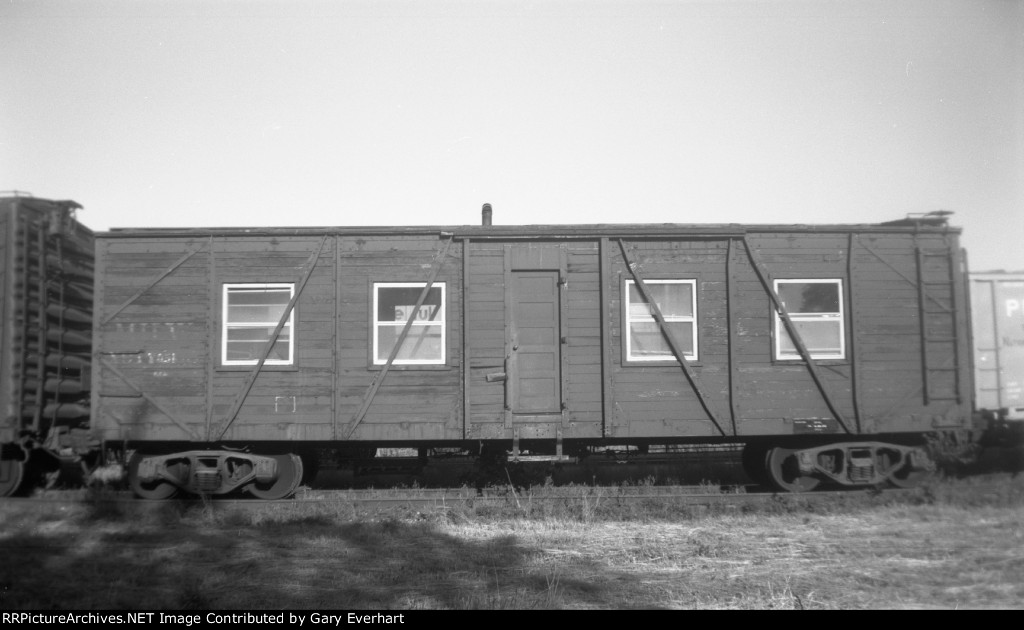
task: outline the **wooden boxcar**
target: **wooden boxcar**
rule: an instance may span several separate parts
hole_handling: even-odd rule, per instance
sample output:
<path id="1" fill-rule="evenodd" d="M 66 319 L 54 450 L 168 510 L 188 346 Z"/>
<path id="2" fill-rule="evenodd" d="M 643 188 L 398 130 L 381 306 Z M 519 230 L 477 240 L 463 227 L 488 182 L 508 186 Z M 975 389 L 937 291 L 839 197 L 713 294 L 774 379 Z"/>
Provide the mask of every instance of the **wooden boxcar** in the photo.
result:
<path id="1" fill-rule="evenodd" d="M 7 496 L 38 481 L 38 476 L 58 468 L 56 454 L 88 442 L 89 402 L 93 284 L 93 234 L 75 220 L 75 210 L 81 206 L 72 201 L 52 201 L 22 196 L 0 196 L 0 387 L 0 496 Z"/>
<path id="2" fill-rule="evenodd" d="M 843 484 L 914 483 L 932 467 L 924 440 L 971 428 L 972 384 L 966 289 L 958 229 L 929 216 L 875 225 L 564 225 L 439 227 L 210 229 L 123 229 L 97 234 L 94 342 L 93 432 L 97 439 L 134 451 L 128 468 L 132 487 L 143 497 L 161 498 L 182 490 L 217 494 L 243 488 L 264 499 L 288 495 L 300 482 L 305 454 L 315 447 L 451 447 L 576 458 L 598 444 L 649 445 L 724 442 L 745 444 L 744 460 L 752 474 L 787 490 L 808 490 L 823 481 Z"/>

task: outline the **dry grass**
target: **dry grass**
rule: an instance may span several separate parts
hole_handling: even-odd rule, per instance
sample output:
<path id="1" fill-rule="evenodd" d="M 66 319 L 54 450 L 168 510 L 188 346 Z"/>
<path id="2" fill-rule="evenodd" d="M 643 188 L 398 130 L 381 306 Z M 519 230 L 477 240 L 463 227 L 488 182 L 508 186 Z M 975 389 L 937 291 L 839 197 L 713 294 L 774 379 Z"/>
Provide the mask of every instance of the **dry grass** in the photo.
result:
<path id="1" fill-rule="evenodd" d="M 1024 479 L 1005 476 L 999 489 L 983 495 L 970 481 L 939 482 L 906 501 L 871 497 L 808 510 L 770 507 L 747 513 L 724 512 L 696 516 L 664 508 L 612 510 L 583 495 L 559 509 L 528 509 L 529 493 L 504 512 L 468 509 L 424 513 L 405 510 L 356 515 L 351 508 L 312 506 L 248 512 L 171 504 L 130 519 L 98 494 L 67 513 L 42 509 L 18 513 L 0 502 L 0 609 L 404 609 L 693 609 L 1024 608 Z"/>

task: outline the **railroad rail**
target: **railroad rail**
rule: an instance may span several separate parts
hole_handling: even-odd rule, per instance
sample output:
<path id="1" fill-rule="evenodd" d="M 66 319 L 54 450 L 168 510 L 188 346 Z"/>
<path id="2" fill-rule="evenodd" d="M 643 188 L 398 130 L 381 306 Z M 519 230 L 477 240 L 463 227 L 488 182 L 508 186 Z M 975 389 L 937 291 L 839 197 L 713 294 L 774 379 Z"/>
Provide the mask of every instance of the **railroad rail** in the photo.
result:
<path id="1" fill-rule="evenodd" d="M 421 489 L 331 490 L 302 489 L 290 500 L 254 500 L 250 498 L 215 498 L 193 497 L 164 501 L 146 501 L 135 498 L 127 491 L 93 496 L 87 491 L 69 491 L 28 498 L 9 498 L 0 500 L 0 509 L 22 510 L 45 509 L 69 509 L 99 501 L 108 502 L 127 514 L 151 512 L 169 508 L 210 510 L 215 512 L 265 510 L 300 512 L 305 509 L 336 509 L 359 513 L 377 510 L 398 509 L 424 511 L 491 506 L 523 509 L 539 505 L 584 503 L 591 507 L 660 501 L 698 509 L 702 506 L 751 506 L 773 504 L 795 507 L 868 495 L 882 495 L 893 498 L 919 493 L 920 489 L 844 489 L 791 493 L 764 491 L 755 486 L 728 486 L 721 489 L 697 486 L 609 487 L 584 487 L 558 488 L 543 492 L 521 491 L 498 487 L 481 490 L 470 488 Z"/>

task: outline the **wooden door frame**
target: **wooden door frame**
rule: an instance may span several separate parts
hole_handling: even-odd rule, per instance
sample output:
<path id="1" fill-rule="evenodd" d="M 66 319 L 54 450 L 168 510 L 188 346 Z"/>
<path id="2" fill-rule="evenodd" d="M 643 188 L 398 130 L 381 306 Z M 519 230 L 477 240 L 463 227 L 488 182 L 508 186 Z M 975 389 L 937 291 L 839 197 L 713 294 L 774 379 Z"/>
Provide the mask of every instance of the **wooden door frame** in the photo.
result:
<path id="1" fill-rule="evenodd" d="M 568 304 L 567 247 L 565 243 L 505 243 L 504 248 L 504 269 L 505 359 L 506 369 L 504 405 L 505 428 L 511 429 L 514 423 L 531 422 L 564 424 L 567 408 L 568 353 L 566 352 L 567 338 L 566 329 L 568 322 Z M 511 407 L 511 392 L 513 375 L 509 371 L 512 342 L 512 273 L 514 271 L 558 271 L 558 308 L 559 314 L 558 331 L 560 371 L 559 384 L 559 396 L 561 403 L 561 411 L 541 414 L 514 414 Z M 557 267 L 546 261 L 540 261 L 534 266 L 522 261 L 514 264 L 514 253 L 527 250 L 546 250 L 557 251 Z"/>

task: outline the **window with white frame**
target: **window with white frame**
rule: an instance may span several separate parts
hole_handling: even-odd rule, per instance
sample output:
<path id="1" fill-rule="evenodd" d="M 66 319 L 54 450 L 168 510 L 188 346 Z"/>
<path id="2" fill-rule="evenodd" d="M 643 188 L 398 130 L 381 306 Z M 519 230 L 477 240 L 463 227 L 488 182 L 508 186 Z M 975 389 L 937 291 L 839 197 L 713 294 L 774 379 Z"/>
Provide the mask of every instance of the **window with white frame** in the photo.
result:
<path id="1" fill-rule="evenodd" d="M 661 312 L 667 326 L 672 332 L 687 360 L 698 359 L 697 335 L 696 279 L 644 279 L 644 285 Z M 626 361 L 676 361 L 669 343 L 653 315 L 651 307 L 633 280 L 627 280 L 625 318 L 626 330 L 625 339 Z"/>
<path id="2" fill-rule="evenodd" d="M 263 355 L 274 332 L 294 294 L 294 284 L 287 283 L 265 284 L 223 284 L 222 314 L 221 365 L 255 365 Z M 294 327 L 295 309 L 293 309 L 268 354 L 265 365 L 294 365 Z"/>
<path id="3" fill-rule="evenodd" d="M 842 280 L 838 279 L 776 279 L 774 287 L 812 359 L 845 359 L 845 341 Z M 801 359 L 800 354 L 777 311 L 775 317 L 776 359 L 782 360 Z"/>
<path id="4" fill-rule="evenodd" d="M 434 282 L 419 309 L 415 307 L 427 283 L 382 283 L 373 284 L 373 363 L 380 366 L 386 363 L 406 323 L 411 319 L 412 323 L 393 363 L 397 365 L 444 365 L 446 360 L 445 282 Z"/>

